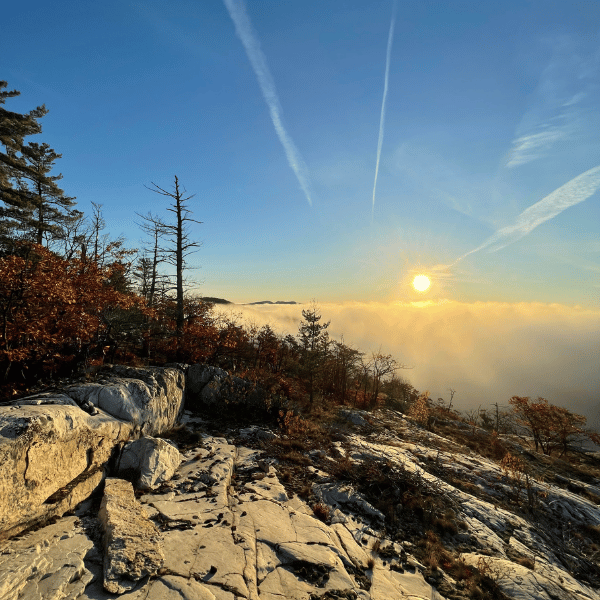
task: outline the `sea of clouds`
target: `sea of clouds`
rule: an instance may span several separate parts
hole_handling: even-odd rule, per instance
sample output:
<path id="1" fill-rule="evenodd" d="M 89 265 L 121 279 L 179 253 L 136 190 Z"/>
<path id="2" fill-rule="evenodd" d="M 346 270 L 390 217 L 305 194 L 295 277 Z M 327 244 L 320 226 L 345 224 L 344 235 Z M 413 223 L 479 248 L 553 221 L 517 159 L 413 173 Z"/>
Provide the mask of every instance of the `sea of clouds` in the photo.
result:
<path id="1" fill-rule="evenodd" d="M 380 349 L 411 369 L 398 372 L 420 391 L 429 390 L 432 398 L 449 398 L 448 387 L 456 390 L 454 405 L 462 411 L 479 407 L 489 409 L 496 402 L 507 408 L 510 397 L 515 395 L 547 398 L 551 403 L 562 406 L 587 417 L 589 426 L 600 429 L 600 311 L 556 304 L 479 302 L 471 303 L 442 300 L 427 302 L 354 302 L 317 304 L 325 321 L 332 321 L 329 330 L 332 337 L 367 352 Z M 234 305 L 230 310 L 244 321 L 271 325 L 276 332 L 296 335 L 304 305 Z"/>

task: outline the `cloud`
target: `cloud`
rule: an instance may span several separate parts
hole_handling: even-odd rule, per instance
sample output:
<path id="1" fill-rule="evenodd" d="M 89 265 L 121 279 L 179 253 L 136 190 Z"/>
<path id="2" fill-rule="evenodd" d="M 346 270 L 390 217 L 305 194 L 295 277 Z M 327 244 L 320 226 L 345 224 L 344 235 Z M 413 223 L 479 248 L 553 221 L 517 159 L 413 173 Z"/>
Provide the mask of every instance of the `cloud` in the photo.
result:
<path id="1" fill-rule="evenodd" d="M 376 160 L 372 200 L 372 219 L 374 214 L 376 190 L 379 168 L 384 132 L 385 112 L 389 78 L 389 71 L 391 55 L 391 51 L 394 33 L 395 24 L 396 0 L 394 0 L 390 25 L 388 36 L 384 81 L 384 87 L 380 118 L 378 141 Z"/>
<path id="2" fill-rule="evenodd" d="M 595 193 L 600 187 L 600 165 L 579 175 L 568 182 L 522 212 L 517 218 L 515 223 L 500 229 L 487 239 L 484 243 L 460 257 L 450 266 L 454 265 L 468 256 L 485 248 L 490 252 L 495 252 L 520 239 L 529 233 L 538 226 L 556 216 L 568 208 L 584 201 Z"/>
<path id="3" fill-rule="evenodd" d="M 283 112 L 276 89 L 275 84 L 267 64 L 266 58 L 260 47 L 260 43 L 254 31 L 243 0 L 223 0 L 226 7 L 235 26 L 236 32 L 242 43 L 255 74 L 269 111 L 277 135 L 284 149 L 289 164 L 296 176 L 308 203 L 312 206 L 312 201 L 309 178 L 306 166 L 292 139 L 284 127 L 282 116 Z"/>
<path id="4" fill-rule="evenodd" d="M 541 75 L 536 89 L 530 98 L 530 106 L 523 116 L 518 128 L 505 166 L 509 168 L 517 167 L 546 156 L 559 141 L 564 145 L 567 140 L 585 133 L 588 125 L 589 111 L 598 112 L 595 107 L 597 94 L 597 66 L 598 58 L 595 47 L 586 48 L 582 46 L 583 42 L 575 43 L 565 35 L 558 39 L 552 40 L 552 57 Z"/>
<path id="5" fill-rule="evenodd" d="M 393 354 L 398 361 L 415 368 L 399 372 L 419 390 L 428 389 L 433 398 L 447 397 L 447 388 L 452 387 L 458 391 L 454 401 L 461 410 L 478 407 L 489 408 L 494 401 L 505 407 L 511 395 L 544 396 L 551 402 L 587 416 L 591 426 L 600 427 L 600 408 L 598 394 L 600 387 L 599 355 L 600 311 L 556 304 L 479 302 L 467 303 L 446 300 L 437 302 L 347 303 L 321 303 L 320 307 L 324 320 L 331 320 L 330 331 L 332 336 L 365 351 L 381 349 Z M 237 306 L 244 318 L 253 320 L 259 324 L 270 323 L 277 331 L 297 334 L 302 306 Z"/>
<path id="6" fill-rule="evenodd" d="M 522 165 L 539 158 L 556 142 L 566 137 L 569 132 L 567 128 L 563 127 L 549 127 L 544 131 L 537 133 L 532 133 L 519 137 L 513 141 L 513 147 L 506 165 L 508 167 L 514 167 Z"/>

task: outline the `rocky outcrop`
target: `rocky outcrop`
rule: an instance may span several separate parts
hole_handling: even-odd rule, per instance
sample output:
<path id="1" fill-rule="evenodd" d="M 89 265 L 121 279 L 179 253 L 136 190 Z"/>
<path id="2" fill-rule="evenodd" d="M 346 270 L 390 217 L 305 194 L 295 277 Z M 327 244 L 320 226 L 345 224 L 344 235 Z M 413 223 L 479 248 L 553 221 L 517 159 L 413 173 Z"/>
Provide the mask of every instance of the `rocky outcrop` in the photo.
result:
<path id="1" fill-rule="evenodd" d="M 141 432 L 149 416 L 180 413 L 179 395 L 173 408 L 163 410 L 153 403 L 171 376 L 168 370 L 109 370 L 105 382 L 115 388 L 104 396 L 85 386 L 72 387 L 85 393 L 39 395 L 0 409 L 0 510 L 8 536 L 70 509 L 102 481 L 107 460 L 115 448 L 127 445 L 125 471 L 150 492 L 136 500 L 131 482 L 107 478 L 99 515 L 96 497 L 77 507 L 75 515 L 12 539 L 0 539 L 0 600 L 108 600 L 117 596 L 126 600 L 360 600 L 503 598 L 526 600 L 594 600 L 599 597 L 600 573 L 593 536 L 600 528 L 600 481 L 586 472 L 585 481 L 576 479 L 576 469 L 542 482 L 532 472 L 528 481 L 534 511 L 527 511 L 517 483 L 495 460 L 476 454 L 457 443 L 418 427 L 399 412 L 384 410 L 367 413 L 346 410 L 312 436 L 275 433 L 258 426 L 226 429 L 221 420 L 216 435 L 209 435 L 209 418 L 186 414 L 184 421 L 194 434 L 178 438 L 190 449 L 181 454 L 167 441 L 147 437 L 125 445 Z M 198 366 L 196 393 L 221 404 L 210 394 L 235 389 L 235 379 L 213 369 Z M 106 412 L 119 396 L 121 389 L 131 423 Z M 236 407 L 250 396 L 251 384 L 230 400 Z M 166 451 L 171 459 L 153 459 L 155 449 Z M 508 438 L 502 441 L 518 452 L 517 442 Z M 135 391 L 146 389 L 145 401 Z"/>
<path id="2" fill-rule="evenodd" d="M 4 547 L 0 556 L 0 599 L 5 600 L 67 598 L 75 599 L 81 596 L 94 577 L 85 565 L 84 560 L 90 551 L 94 552 L 94 545 L 75 516 L 62 518 L 59 522 L 24 536 Z"/>
<path id="3" fill-rule="evenodd" d="M 160 434 L 176 424 L 183 410 L 185 374 L 176 368 L 146 368 L 112 367 L 102 372 L 102 382 L 71 386 L 62 393 L 46 393 L 22 399 L 9 406 L 0 406 L 0 540 L 8 538 L 29 527 L 41 525 L 50 518 L 64 514 L 90 495 L 103 479 L 104 469 L 116 448 L 128 440 L 144 435 Z"/>
<path id="4" fill-rule="evenodd" d="M 130 424 L 117 420 L 102 412 L 93 417 L 72 404 L 71 399 L 62 395 L 46 396 L 42 397 L 45 404 L 35 405 L 31 401 L 9 406 L 0 407 L 0 540 L 15 535 L 24 529 L 44 522 L 52 517 L 61 515 L 89 496 L 102 480 L 102 467 L 109 460 L 115 446 L 131 437 L 132 429 Z"/>
<path id="5" fill-rule="evenodd" d="M 99 568 L 98 553 L 89 540 L 94 531 L 93 516 L 81 517 L 87 522 L 88 538 L 73 517 L 63 519 L 56 525 L 58 533 L 73 527 L 75 539 L 58 536 L 56 555 L 61 555 L 63 568 L 42 566 L 35 549 L 25 551 L 18 565 L 14 562 L 18 541 L 9 542 L 0 556 L 0 576 L 6 574 L 6 589 L 14 590 L 15 600 L 34 572 L 36 582 L 51 573 L 54 589 L 64 591 L 64 595 L 44 596 L 38 587 L 27 599 L 66 598 L 85 600 L 107 600 L 106 591 L 131 600 L 307 600 L 311 599 L 388 600 L 403 597 L 443 599 L 416 568 L 408 565 L 404 572 L 390 570 L 369 548 L 381 537 L 361 518 L 348 514 L 344 520 L 330 525 L 319 520 L 308 505 L 287 493 L 274 467 L 262 459 L 259 451 L 232 445 L 224 438 L 205 436 L 202 446 L 187 452 L 175 478 L 161 487 L 159 492 L 142 496 L 143 510 L 135 500 L 130 483 L 108 478 L 99 517 L 105 530 L 104 568 Z M 40 539 L 52 532 L 47 529 L 39 532 Z M 77 550 L 71 559 L 69 549 L 76 545 Z M 143 511 L 155 522 L 149 526 Z"/>
<path id="6" fill-rule="evenodd" d="M 118 475 L 125 475 L 135 483 L 136 488 L 143 490 L 149 490 L 171 479 L 181 462 L 182 458 L 177 448 L 166 440 L 149 437 L 145 437 L 125 444 L 118 462 Z"/>
<path id="7" fill-rule="evenodd" d="M 261 451 L 232 443 L 242 432 L 230 431 L 227 438 L 204 434 L 202 445 L 187 450 L 174 478 L 139 499 L 153 525 L 150 529 L 129 483 L 108 478 L 101 516 L 104 523 L 112 523 L 103 568 L 98 520 L 92 511 L 59 520 L 56 524 L 0 546 L 0 598 L 109 600 L 115 590 L 123 600 L 395 600 L 402 597 L 417 600 L 466 600 L 473 597 L 530 600 L 596 600 L 599 589 L 582 580 L 594 574 L 592 562 L 573 567 L 576 556 L 558 552 L 553 544 L 562 543 L 546 521 L 547 533 L 519 514 L 458 490 L 432 473 L 460 471 L 462 479 L 481 480 L 480 494 L 485 493 L 485 477 L 491 494 L 503 493 L 496 463 L 453 446 L 451 451 L 436 448 L 434 465 L 430 445 L 443 439 L 418 429 L 398 414 L 380 413 L 371 415 L 367 436 L 348 428 L 344 441 L 346 468 L 370 464 L 371 479 L 381 477 L 386 469 L 393 469 L 396 477 L 377 490 L 380 495 L 394 492 L 394 485 L 417 484 L 414 500 L 425 500 L 430 492 L 447 501 L 448 507 L 439 517 L 462 523 L 458 531 L 432 536 L 406 507 L 397 506 L 395 522 L 375 511 L 359 490 L 334 479 L 338 460 L 319 454 L 317 462 L 307 468 L 317 503 L 310 505 L 290 492 L 300 484 L 290 480 L 291 466 L 267 453 L 288 440 L 248 441 L 263 446 Z M 553 509 L 569 510 L 572 519 L 599 523 L 598 506 L 568 490 L 545 483 L 546 498 Z M 448 552 L 434 570 L 429 563 L 436 552 L 443 552 L 442 541 Z M 162 541 L 163 567 L 158 536 Z"/>
<path id="8" fill-rule="evenodd" d="M 208 410 L 214 409 L 227 411 L 241 406 L 251 409 L 260 409 L 265 408 L 265 401 L 267 397 L 267 392 L 249 381 L 233 376 L 223 369 L 203 364 L 195 364 L 188 367 L 186 377 L 186 395 L 188 408 L 200 408 Z"/>
<path id="9" fill-rule="evenodd" d="M 154 367 L 138 368 L 119 366 L 114 366 L 102 372 L 103 378 L 99 383 L 88 383 L 67 388 L 64 393 L 81 404 L 89 403 L 118 419 L 131 423 L 142 434 L 152 436 L 172 428 L 178 421 L 183 410 L 185 395 L 185 374 L 179 369 Z"/>
<path id="10" fill-rule="evenodd" d="M 161 539 L 155 526 L 149 519 L 144 509 L 135 499 L 132 484 L 122 479 L 108 478 L 106 481 L 104 495 L 98 516 L 103 526 L 105 555 L 104 560 L 104 589 L 113 594 L 122 593 L 133 589 L 138 581 L 148 575 L 155 574 L 163 564 L 164 558 Z"/>

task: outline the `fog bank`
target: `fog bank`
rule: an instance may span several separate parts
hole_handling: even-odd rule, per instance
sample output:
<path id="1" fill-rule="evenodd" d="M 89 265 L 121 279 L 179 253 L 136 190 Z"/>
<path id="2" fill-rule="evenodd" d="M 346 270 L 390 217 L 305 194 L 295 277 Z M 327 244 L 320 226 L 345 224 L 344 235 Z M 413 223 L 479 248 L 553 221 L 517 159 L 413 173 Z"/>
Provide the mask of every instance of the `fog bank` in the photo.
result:
<path id="1" fill-rule="evenodd" d="M 331 336 L 364 351 L 377 350 L 380 346 L 384 352 L 393 354 L 398 361 L 413 368 L 399 373 L 420 391 L 428 389 L 432 398 L 449 398 L 448 388 L 456 389 L 455 404 L 459 409 L 488 408 L 496 402 L 507 408 L 509 398 L 513 395 L 546 397 L 550 402 L 585 415 L 590 426 L 600 429 L 600 311 L 554 304 L 477 302 L 466 303 L 446 301 L 407 303 L 318 303 L 323 319 L 332 321 L 329 329 Z M 296 335 L 303 305 L 234 305 L 233 312 L 260 325 L 268 323 L 278 332 Z"/>

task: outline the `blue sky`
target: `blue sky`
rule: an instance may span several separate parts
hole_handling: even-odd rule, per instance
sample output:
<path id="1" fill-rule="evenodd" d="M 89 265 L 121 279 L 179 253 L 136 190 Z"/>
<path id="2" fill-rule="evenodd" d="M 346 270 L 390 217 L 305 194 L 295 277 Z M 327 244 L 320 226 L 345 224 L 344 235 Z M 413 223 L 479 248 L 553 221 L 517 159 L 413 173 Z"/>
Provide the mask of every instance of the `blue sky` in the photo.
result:
<path id="1" fill-rule="evenodd" d="M 144 188 L 152 182 L 168 188 L 175 174 L 195 198 L 189 204 L 201 222 L 191 233 L 205 244 L 194 258 L 201 292 L 241 302 L 257 300 L 383 301 L 445 298 L 465 302 L 536 302 L 597 307 L 600 267 L 600 176 L 596 170 L 540 205 L 533 222 L 525 211 L 575 178 L 600 165 L 600 3 L 557 1 L 480 2 L 398 1 L 333 1 L 218 0 L 159 2 L 32 2 L 5 6 L 0 52 L 1 78 L 22 93 L 6 107 L 24 111 L 44 102 L 49 110 L 38 141 L 46 141 L 64 156 L 58 163 L 66 193 L 78 198 L 78 207 L 88 214 L 92 201 L 101 203 L 112 235 L 124 234 L 134 247 L 140 245 L 135 213 L 164 212 L 163 199 Z M 372 204 L 391 14 L 396 14 L 389 55 L 388 82 L 376 195 Z M 413 274 L 423 271 L 434 283 L 423 297 L 410 287 Z"/>
<path id="2" fill-rule="evenodd" d="M 39 138 L 64 155 L 59 164 L 65 190 L 88 215 L 93 201 L 101 204 L 111 234 L 141 248 L 136 212 L 166 215 L 164 199 L 144 188 L 152 182 L 169 188 L 175 174 L 194 197 L 189 206 L 202 225 L 193 225 L 191 235 L 204 244 L 193 260 L 200 293 L 242 303 L 260 300 L 318 300 L 335 336 L 366 351 L 381 349 L 414 369 L 402 372 L 420 390 L 429 389 L 433 398 L 446 397 L 451 386 L 460 408 L 506 404 L 511 394 L 541 396 L 585 414 L 598 429 L 600 374 L 600 308 L 600 6 L 598 2 L 522 0 L 504 2 L 417 0 L 252 0 L 53 2 L 33 1 L 4 5 L 0 55 L 1 77 L 22 94 L 5 106 L 23 112 L 45 102 L 48 109 Z M 296 333 L 300 307 L 245 308 L 245 317 Z M 417 272 L 432 278 L 430 290 L 418 294 L 410 283 Z M 378 147 L 380 151 L 376 192 L 373 196 Z"/>

